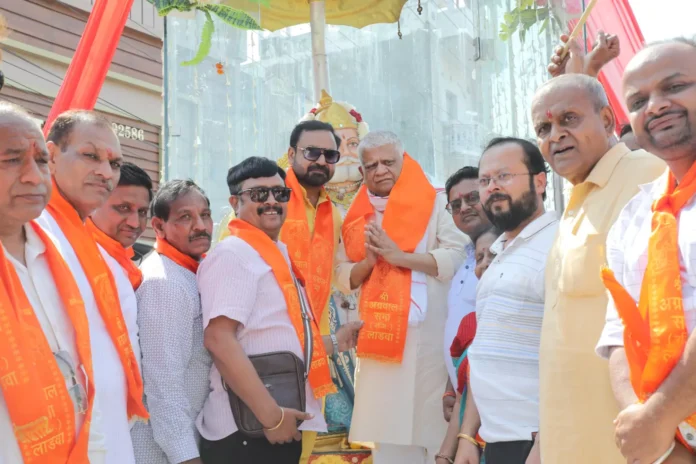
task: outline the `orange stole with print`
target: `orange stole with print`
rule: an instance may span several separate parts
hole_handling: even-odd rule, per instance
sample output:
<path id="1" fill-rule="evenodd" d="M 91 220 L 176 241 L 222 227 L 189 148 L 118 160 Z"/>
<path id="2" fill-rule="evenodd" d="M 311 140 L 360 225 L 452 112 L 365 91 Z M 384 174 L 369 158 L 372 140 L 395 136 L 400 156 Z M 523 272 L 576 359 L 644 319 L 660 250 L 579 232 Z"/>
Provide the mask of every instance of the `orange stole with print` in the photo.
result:
<path id="1" fill-rule="evenodd" d="M 184 267 L 196 275 L 200 262 L 192 257 L 183 253 L 174 247 L 167 241 L 165 239 L 157 238 L 155 246 L 155 250 L 160 254 L 170 259 L 180 266 Z"/>
<path id="2" fill-rule="evenodd" d="M 333 211 L 333 205 L 329 198 L 318 206 L 315 219 L 314 232 L 310 233 L 302 188 L 293 170 L 289 169 L 287 173 L 286 184 L 292 191 L 287 210 L 287 216 L 281 231 L 281 241 L 286 244 L 293 262 L 298 269 L 307 285 L 307 293 L 313 311 L 319 322 L 327 305 L 331 291 L 333 268 L 334 246 Z"/>
<path id="3" fill-rule="evenodd" d="M 379 257 L 377 263 L 367 280 L 362 284 L 359 308 L 364 325 L 359 335 L 357 350 L 358 356 L 393 363 L 401 363 L 403 358 L 411 299 L 411 270 L 391 265 Z M 434 207 L 436 192 L 420 166 L 408 154 L 404 154 L 404 159 L 402 171 L 389 196 L 381 227 L 403 252 L 413 252 L 425 234 Z M 363 183 L 344 219 L 342 234 L 347 256 L 354 264 L 366 258 L 364 229 L 374 211 L 369 199 L 366 187 Z"/>
<path id="4" fill-rule="evenodd" d="M 132 260 L 135 254 L 132 248 L 126 248 L 117 241 L 105 233 L 95 225 L 91 219 L 87 219 L 85 225 L 94 239 L 110 256 L 116 260 L 126 273 L 133 288 L 135 291 L 141 285 L 143 278 L 142 272 Z"/>
<path id="5" fill-rule="evenodd" d="M 664 381 L 682 356 L 688 337 L 683 306 L 678 239 L 678 222 L 676 218 L 680 210 L 696 195 L 696 162 L 679 185 L 670 171 L 667 181 L 667 189 L 664 195 L 652 204 L 652 230 L 648 246 L 648 260 L 643 280 L 638 305 L 616 279 L 612 271 L 607 266 L 602 269 L 602 278 L 614 301 L 618 313 L 624 324 L 624 341 L 632 386 L 640 401 L 644 402 Z M 696 427 L 696 414 L 686 420 L 691 425 Z M 677 438 L 690 449 L 678 432 Z"/>
<path id="6" fill-rule="evenodd" d="M 47 209 L 58 224 L 73 248 L 89 282 L 101 316 L 121 361 L 128 388 L 127 413 L 129 418 L 136 417 L 147 419 L 149 415 L 142 401 L 143 393 L 143 384 L 138 365 L 131 344 L 121 308 L 116 285 L 114 278 L 96 243 L 80 218 L 77 212 L 62 195 L 54 180 L 53 185 L 53 193 Z"/>
<path id="7" fill-rule="evenodd" d="M 46 247 L 46 258 L 63 306 L 74 328 L 79 362 L 85 367 L 88 396 L 88 406 L 82 427 L 76 437 L 75 410 L 65 380 L 33 309 L 24 291 L 19 277 L 0 245 L 0 389 L 4 397 L 17 441 L 25 463 L 50 464 L 60 463 L 79 464 L 88 464 L 88 441 L 94 396 L 93 373 L 88 322 L 83 302 L 79 290 L 70 270 L 52 242 L 38 225 L 32 222 L 25 227 L 32 227 Z"/>
<path id="8" fill-rule="evenodd" d="M 267 234 L 245 221 L 238 219 L 233 219 L 228 225 L 230 234 L 243 240 L 258 252 L 261 257 L 271 269 L 283 293 L 288 310 L 289 317 L 296 332 L 301 346 L 304 346 L 305 337 L 303 319 L 297 288 L 293 280 L 290 268 L 282 253 Z M 312 324 L 310 324 L 312 331 L 313 349 L 308 378 L 315 397 L 320 398 L 326 395 L 337 391 L 331 377 L 323 341 L 319 331 L 317 320 L 315 316 Z"/>

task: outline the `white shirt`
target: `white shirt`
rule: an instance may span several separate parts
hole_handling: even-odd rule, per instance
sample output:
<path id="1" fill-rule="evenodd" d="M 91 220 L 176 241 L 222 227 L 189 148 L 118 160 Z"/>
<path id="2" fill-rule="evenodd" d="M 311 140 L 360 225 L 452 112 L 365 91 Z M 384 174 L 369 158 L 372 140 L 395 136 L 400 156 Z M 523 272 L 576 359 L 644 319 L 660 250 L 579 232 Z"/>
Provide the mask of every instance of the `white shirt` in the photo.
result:
<path id="1" fill-rule="evenodd" d="M 71 244 L 54 219 L 48 211 L 44 211 L 37 222 L 52 235 L 55 244 L 72 272 L 81 293 L 89 321 L 91 345 L 95 379 L 96 402 L 100 404 L 103 420 L 102 430 L 106 436 L 106 444 L 107 452 L 105 464 L 135 464 L 133 449 L 130 433 L 130 426 L 127 415 L 127 385 L 122 365 L 116 349 L 100 313 L 88 279 Z M 137 323 L 136 308 L 137 303 L 120 300 L 129 335 L 137 334 L 137 329 L 132 328 Z M 115 272 L 114 277 L 120 290 L 124 288 L 120 280 L 126 278 L 124 273 Z M 131 338 L 131 343 L 135 352 L 139 340 Z M 119 299 L 123 296 L 119 290 Z"/>
<path id="2" fill-rule="evenodd" d="M 25 258 L 26 266 L 18 261 L 5 250 L 5 254 L 14 267 L 29 302 L 39 322 L 43 332 L 53 353 L 61 351 L 69 353 L 77 379 L 86 390 L 86 377 L 84 371 L 79 365 L 79 357 L 75 342 L 75 332 L 70 319 L 64 308 L 46 257 L 46 247 L 32 227 L 28 226 L 25 229 L 27 240 L 25 248 Z M 12 424 L 4 398 L 0 393 L 0 464 L 15 464 L 22 463 L 21 452 L 15 437 Z M 104 435 L 100 433 L 100 411 L 95 401 L 93 408 L 88 447 L 88 458 L 92 464 L 103 463 L 106 451 Z M 85 416 L 78 413 L 76 408 L 75 415 L 77 433 L 81 429 Z M 66 378 L 66 384 L 69 389 L 72 385 L 72 378 Z"/>
<path id="3" fill-rule="evenodd" d="M 607 238 L 607 261 L 617 280 L 637 302 L 639 298 L 644 274 L 646 269 L 649 237 L 651 233 L 652 203 L 662 195 L 666 187 L 667 175 L 665 174 L 655 181 L 641 186 L 640 191 L 625 207 L 612 227 Z M 680 252 L 679 256 L 681 271 L 683 307 L 687 329 L 690 335 L 696 325 L 696 234 L 696 196 L 678 214 L 678 244 Z M 624 345 L 623 336 L 624 328 L 611 297 L 607 309 L 606 323 L 596 348 L 597 355 L 607 359 L 611 347 Z M 696 447 L 696 430 L 682 424 L 680 428 L 692 447 Z M 693 440 L 688 439 L 689 434 Z"/>
<path id="4" fill-rule="evenodd" d="M 198 272 L 198 286 L 200 293 L 204 328 L 215 318 L 224 317 L 241 323 L 237 333 L 237 339 L 247 356 L 289 350 L 303 360 L 303 348 L 288 313 L 284 295 L 271 269 L 253 247 L 240 238 L 233 236 L 221 241 L 201 263 Z M 203 437 L 211 441 L 220 440 L 238 431 L 230 406 L 228 393 L 224 390 L 220 373 L 213 362 L 210 372 L 211 391 L 197 420 L 198 429 Z M 315 398 L 309 382 L 306 382 L 306 411 L 314 415 L 313 419 L 303 422 L 299 429 L 326 433 L 327 427 L 321 408 L 321 401 Z M 286 245 L 281 242 L 276 242 L 286 261 L 290 263 Z"/>
<path id="5" fill-rule="evenodd" d="M 527 225 L 503 250 L 505 234 L 498 238 L 490 248 L 497 255 L 478 283 L 476 304 L 477 322 L 477 334 L 468 352 L 472 393 L 481 418 L 480 436 L 487 442 L 492 443 L 532 439 L 532 433 L 539 431 L 539 347 L 544 307 L 545 286 L 544 281 L 545 263 L 558 228 L 558 221 L 555 212 L 547 212 Z"/>
<path id="6" fill-rule="evenodd" d="M 474 246 L 470 243 L 466 248 L 467 256 L 466 260 L 459 268 L 452 280 L 448 296 L 448 310 L 444 336 L 444 352 L 445 362 L 451 383 L 456 391 L 458 385 L 457 373 L 452 360 L 451 351 L 451 346 L 457 334 L 462 319 L 475 310 L 476 304 L 476 289 L 478 280 L 474 272 L 476 263 Z"/>

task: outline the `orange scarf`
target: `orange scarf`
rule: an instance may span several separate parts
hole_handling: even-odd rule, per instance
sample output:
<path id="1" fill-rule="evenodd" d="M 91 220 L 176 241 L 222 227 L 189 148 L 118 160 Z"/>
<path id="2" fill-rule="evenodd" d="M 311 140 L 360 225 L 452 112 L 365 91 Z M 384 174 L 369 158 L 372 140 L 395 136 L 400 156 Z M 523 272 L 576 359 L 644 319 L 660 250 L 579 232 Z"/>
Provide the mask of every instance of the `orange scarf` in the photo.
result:
<path id="1" fill-rule="evenodd" d="M 643 279 L 638 306 L 630 294 L 619 284 L 610 268 L 602 267 L 602 277 L 605 286 L 612 295 L 617 311 L 625 325 L 624 338 L 626 354 L 630 370 L 631 383 L 640 401 L 644 402 L 665 380 L 681 357 L 688 337 L 683 307 L 678 240 L 678 222 L 676 218 L 680 210 L 696 195 L 696 164 L 694 164 L 679 185 L 670 171 L 665 194 L 652 204 L 652 230 L 648 246 L 648 261 Z M 686 419 L 691 426 L 696 426 L 696 414 Z M 679 440 L 686 444 L 678 433 Z"/>
<path id="2" fill-rule="evenodd" d="M 360 357 L 376 359 L 384 362 L 401 363 L 406 339 L 410 306 L 411 270 L 393 266 L 379 258 L 370 276 L 362 285 L 360 297 L 360 314 L 365 324 L 359 335 L 357 351 Z M 425 234 L 434 207 L 436 192 L 419 165 L 408 154 L 404 154 L 403 169 L 389 196 L 383 219 L 382 226 L 387 235 L 405 252 L 413 252 Z M 366 258 L 364 229 L 374 211 L 369 199 L 366 186 L 363 184 L 353 201 L 344 221 L 342 236 L 348 258 L 356 263 Z"/>
<path id="3" fill-rule="evenodd" d="M 287 172 L 286 185 L 293 190 L 288 206 L 286 219 L 281 231 L 281 241 L 288 246 L 289 253 L 300 272 L 304 281 L 308 283 L 307 290 L 312 309 L 318 320 L 321 320 L 323 312 L 327 306 L 331 290 L 333 269 L 334 241 L 333 204 L 328 199 L 317 206 L 314 228 L 314 234 L 310 233 L 303 190 L 292 169 Z"/>
<path id="4" fill-rule="evenodd" d="M 72 246 L 88 279 L 100 313 L 121 361 L 128 388 L 127 413 L 129 418 L 136 416 L 146 420 L 149 416 L 142 400 L 143 394 L 143 384 L 138 365 L 132 348 L 121 308 L 116 285 L 114 278 L 100 252 L 96 243 L 84 225 L 77 212 L 61 194 L 54 180 L 53 185 L 53 194 L 47 208 Z"/>
<path id="5" fill-rule="evenodd" d="M 255 249 L 271 269 L 283 293 L 291 321 L 296 332 L 301 346 L 304 346 L 304 328 L 301 308 L 297 288 L 293 280 L 290 267 L 275 243 L 261 230 L 240 219 L 233 219 L 228 225 L 230 234 L 243 240 Z M 323 342 L 319 332 L 317 321 L 315 316 L 312 326 L 313 352 L 308 377 L 315 397 L 320 398 L 326 395 L 337 391 L 331 377 Z"/>
<path id="6" fill-rule="evenodd" d="M 155 250 L 160 254 L 167 257 L 180 266 L 184 267 L 196 275 L 200 262 L 192 257 L 183 253 L 174 247 L 166 240 L 158 238 L 155 245 Z"/>
<path id="7" fill-rule="evenodd" d="M 132 260 L 135 254 L 132 247 L 126 248 L 119 242 L 115 240 L 105 233 L 95 225 L 90 218 L 84 223 L 94 239 L 110 256 L 116 260 L 126 273 L 133 288 L 135 291 L 141 285 L 143 278 L 142 272 Z"/>
<path id="8" fill-rule="evenodd" d="M 71 464 L 83 464 L 88 462 L 88 441 L 94 395 L 93 375 L 88 322 L 82 298 L 70 270 L 51 241 L 39 226 L 32 222 L 26 227 L 32 227 L 46 247 L 46 259 L 61 300 L 62 307 L 67 313 L 75 330 L 76 344 L 80 364 L 85 367 L 88 396 L 88 407 L 83 424 L 76 437 L 75 410 L 62 373 L 14 268 L 0 246 L 0 387 L 5 400 L 24 462 L 42 464 L 66 463 Z"/>

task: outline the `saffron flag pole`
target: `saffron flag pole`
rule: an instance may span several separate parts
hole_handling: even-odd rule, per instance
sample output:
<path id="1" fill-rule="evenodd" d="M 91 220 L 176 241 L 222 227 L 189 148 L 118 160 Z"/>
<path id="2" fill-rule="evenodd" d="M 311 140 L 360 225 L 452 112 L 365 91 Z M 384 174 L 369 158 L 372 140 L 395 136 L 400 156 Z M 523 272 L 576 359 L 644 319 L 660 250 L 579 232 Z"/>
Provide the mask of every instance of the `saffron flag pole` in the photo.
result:
<path id="1" fill-rule="evenodd" d="M 130 12 L 134 0 L 96 0 L 77 48 L 44 126 L 44 132 L 46 136 L 55 118 L 63 112 L 72 109 L 93 109 L 97 100 Z"/>

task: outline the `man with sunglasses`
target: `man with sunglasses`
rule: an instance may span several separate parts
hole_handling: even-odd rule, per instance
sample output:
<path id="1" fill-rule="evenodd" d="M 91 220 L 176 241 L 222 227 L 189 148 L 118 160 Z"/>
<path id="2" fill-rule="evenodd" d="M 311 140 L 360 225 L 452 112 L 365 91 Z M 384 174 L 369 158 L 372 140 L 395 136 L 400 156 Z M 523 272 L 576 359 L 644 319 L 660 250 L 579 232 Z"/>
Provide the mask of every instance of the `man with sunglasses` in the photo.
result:
<path id="1" fill-rule="evenodd" d="M 594 78 L 580 74 L 566 74 L 553 79 L 538 89 L 532 105 L 532 116 L 539 148 L 552 169 L 573 185 L 561 221 L 558 234 L 549 255 L 546 279 L 546 298 L 540 350 L 540 398 L 541 448 L 543 461 L 576 464 L 591 462 L 614 463 L 626 462 L 614 445 L 612 422 L 619 413 L 607 372 L 607 362 L 594 355 L 594 348 L 600 337 L 606 316 L 607 296 L 600 277 L 600 270 L 607 260 L 606 243 L 608 232 L 626 204 L 639 190 L 639 185 L 654 181 L 665 169 L 665 164 L 658 158 L 642 150 L 633 151 L 615 139 L 616 119 L 601 84 Z M 567 400 L 582 397 L 593 398 L 588 402 Z"/>
<path id="2" fill-rule="evenodd" d="M 73 274 L 48 234 L 39 227 L 35 221 L 46 206 L 52 191 L 48 150 L 40 128 L 23 109 L 6 102 L 0 102 L 0 235 L 0 379 L 0 463 L 42 462 L 46 463 L 86 462 L 104 464 L 106 457 L 105 439 L 100 424 L 100 413 L 94 401 L 94 380 L 89 325 L 81 295 Z"/>
<path id="3" fill-rule="evenodd" d="M 359 310 L 365 324 L 358 343 L 359 362 L 356 377 L 355 405 L 350 435 L 352 442 L 377 442 L 373 456 L 374 464 L 416 464 L 433 463 L 447 425 L 442 418 L 441 390 L 448 377 L 441 349 L 446 315 L 446 297 L 451 278 L 464 260 L 463 248 L 468 239 L 457 228 L 445 208 L 447 201 L 444 193 L 437 193 L 419 164 L 405 152 L 397 134 L 377 130 L 366 135 L 358 147 L 364 181 L 345 218 L 337 269 L 337 285 L 345 294 L 359 289 Z"/>
<path id="4" fill-rule="evenodd" d="M 340 139 L 330 124 L 315 119 L 298 123 L 291 133 L 288 154 L 289 167 L 285 183 L 292 191 L 287 207 L 287 214 L 279 239 L 288 246 L 288 250 L 307 285 L 308 298 L 318 320 L 321 334 L 335 338 L 331 331 L 329 320 L 329 300 L 331 295 L 333 279 L 334 261 L 338 248 L 342 218 L 339 210 L 332 202 L 325 187 L 333 176 L 340 157 L 339 149 Z M 306 463 L 316 443 L 316 434 L 308 432 L 303 435 L 303 453 L 301 462 Z M 340 379 L 335 381 L 340 385 Z"/>
<path id="5" fill-rule="evenodd" d="M 449 376 L 443 399 L 443 411 L 445 421 L 449 422 L 456 399 L 457 379 L 457 374 L 451 359 L 450 348 L 458 330 L 461 320 L 468 314 L 475 310 L 475 301 L 476 287 L 478 280 L 474 273 L 476 263 L 474 244 L 479 235 L 491 227 L 491 223 L 481 205 L 478 188 L 478 168 L 473 166 L 466 166 L 455 172 L 445 183 L 445 190 L 448 201 L 446 208 L 451 215 L 457 228 L 469 237 L 471 242 L 466 245 L 466 258 L 453 277 L 448 295 L 447 314 L 444 336 L 444 356 Z"/>
<path id="6" fill-rule="evenodd" d="M 335 390 L 326 355 L 354 347 L 361 322 L 349 323 L 340 328 L 334 338 L 320 335 L 316 311 L 307 329 L 303 327 L 302 305 L 311 302 L 305 290 L 311 283 L 299 284 L 303 277 L 287 247 L 279 238 L 293 190 L 285 186 L 286 173 L 274 162 L 265 158 L 251 157 L 230 169 L 227 179 L 236 218 L 229 223 L 230 236 L 220 242 L 201 264 L 198 279 L 202 307 L 205 345 L 215 360 L 210 375 L 211 389 L 197 424 L 203 438 L 201 456 L 204 464 L 298 464 L 302 453 L 302 435 L 306 432 L 326 432 L 326 424 L 321 409 L 322 397 Z M 313 351 L 306 384 L 306 411 L 280 407 L 272 397 L 249 360 L 249 356 L 289 350 L 302 360 L 305 330 L 312 331 Z M 264 427 L 264 437 L 250 437 L 238 430 L 222 380 L 248 406 Z"/>

